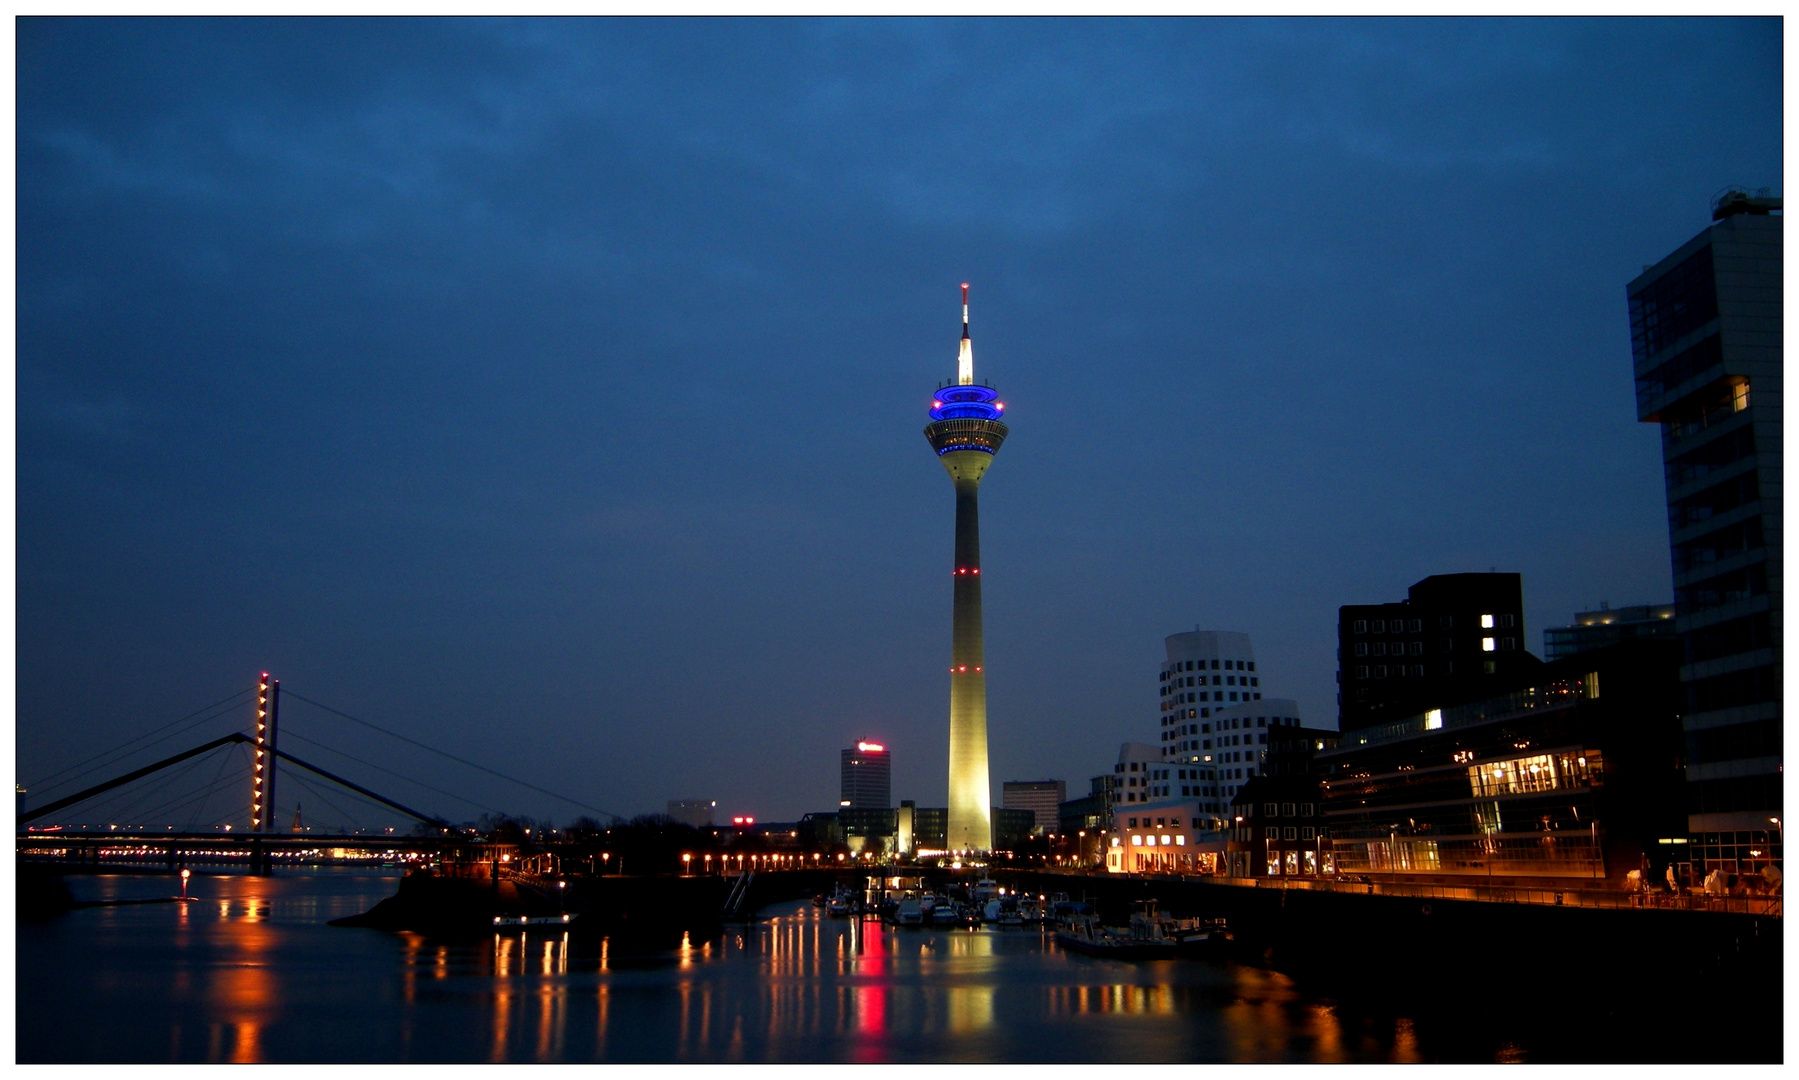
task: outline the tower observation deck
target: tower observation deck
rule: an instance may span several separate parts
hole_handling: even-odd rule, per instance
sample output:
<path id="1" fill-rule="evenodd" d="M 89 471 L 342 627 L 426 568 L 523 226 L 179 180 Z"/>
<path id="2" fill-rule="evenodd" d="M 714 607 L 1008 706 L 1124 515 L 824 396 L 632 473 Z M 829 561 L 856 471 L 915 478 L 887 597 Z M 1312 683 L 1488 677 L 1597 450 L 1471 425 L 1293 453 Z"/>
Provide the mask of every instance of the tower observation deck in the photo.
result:
<path id="1" fill-rule="evenodd" d="M 990 851 L 992 841 L 987 731 L 978 510 L 978 485 L 1010 429 L 1000 420 L 1004 406 L 991 386 L 975 383 L 968 317 L 967 284 L 963 284 L 963 326 L 956 382 L 943 384 L 935 395 L 930 412 L 932 421 L 923 431 L 954 484 L 956 499 L 953 593 L 947 846 L 953 853 Z"/>

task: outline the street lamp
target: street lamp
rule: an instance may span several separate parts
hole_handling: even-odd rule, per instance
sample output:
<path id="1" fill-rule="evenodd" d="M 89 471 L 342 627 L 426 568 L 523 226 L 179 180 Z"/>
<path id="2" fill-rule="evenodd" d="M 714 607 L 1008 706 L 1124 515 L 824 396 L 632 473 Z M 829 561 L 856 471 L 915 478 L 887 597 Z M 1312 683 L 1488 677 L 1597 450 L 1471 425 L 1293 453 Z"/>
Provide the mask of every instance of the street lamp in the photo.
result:
<path id="1" fill-rule="evenodd" d="M 567 884 L 566 880 L 558 880 L 559 914 L 562 914 L 565 910 L 565 892 Z"/>
<path id="2" fill-rule="evenodd" d="M 184 867 L 180 872 L 182 895 L 184 902 L 187 898 L 187 893 L 188 882 L 192 871 Z"/>
<path id="3" fill-rule="evenodd" d="M 683 876 L 689 876 L 691 869 L 691 861 L 692 857 L 690 853 L 682 853 L 683 869 Z"/>

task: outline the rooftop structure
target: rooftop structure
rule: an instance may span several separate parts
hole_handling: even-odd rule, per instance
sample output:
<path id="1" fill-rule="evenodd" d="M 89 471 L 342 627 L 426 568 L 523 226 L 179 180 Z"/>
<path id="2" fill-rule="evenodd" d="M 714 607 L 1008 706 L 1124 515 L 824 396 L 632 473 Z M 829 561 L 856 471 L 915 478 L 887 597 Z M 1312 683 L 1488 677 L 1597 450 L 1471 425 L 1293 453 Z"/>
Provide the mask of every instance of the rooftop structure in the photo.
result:
<path id="1" fill-rule="evenodd" d="M 1673 637 L 1677 631 L 1674 605 L 1640 605 L 1613 609 L 1602 603 L 1600 610 L 1576 613 L 1574 625 L 1544 629 L 1544 660 L 1552 661 L 1603 646 L 1641 637 Z"/>

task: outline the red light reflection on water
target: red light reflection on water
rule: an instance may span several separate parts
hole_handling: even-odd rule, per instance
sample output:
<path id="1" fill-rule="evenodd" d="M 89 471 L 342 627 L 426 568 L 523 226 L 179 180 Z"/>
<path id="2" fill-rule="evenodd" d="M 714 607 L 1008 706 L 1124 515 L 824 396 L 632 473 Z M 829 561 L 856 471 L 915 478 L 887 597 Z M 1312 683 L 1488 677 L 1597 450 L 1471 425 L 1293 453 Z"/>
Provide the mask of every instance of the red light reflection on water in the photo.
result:
<path id="1" fill-rule="evenodd" d="M 861 923 L 854 973 L 857 977 L 881 981 L 854 987 L 857 1038 L 852 1057 L 858 1063 L 884 1062 L 888 1059 L 889 997 L 892 991 L 885 981 L 889 972 L 887 927 L 877 921 Z"/>

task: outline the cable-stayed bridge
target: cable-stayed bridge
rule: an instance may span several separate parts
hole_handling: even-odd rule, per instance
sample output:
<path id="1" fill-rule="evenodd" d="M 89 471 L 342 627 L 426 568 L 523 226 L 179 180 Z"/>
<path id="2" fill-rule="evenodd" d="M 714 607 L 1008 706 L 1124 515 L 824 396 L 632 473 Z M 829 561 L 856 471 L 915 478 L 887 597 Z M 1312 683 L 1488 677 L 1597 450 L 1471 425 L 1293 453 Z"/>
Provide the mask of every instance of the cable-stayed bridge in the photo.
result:
<path id="1" fill-rule="evenodd" d="M 277 864 L 366 858 L 371 855 L 428 856 L 479 842 L 478 834 L 463 822 L 482 814 L 495 818 L 512 816 L 498 808 L 408 774 L 427 754 L 552 800 L 576 813 L 619 822 L 621 816 L 513 776 L 294 692 L 264 673 L 255 684 L 49 775 L 18 785 L 17 848 L 22 858 L 155 865 L 246 863 L 257 873 Z M 355 753 L 342 745 L 354 738 Z"/>

